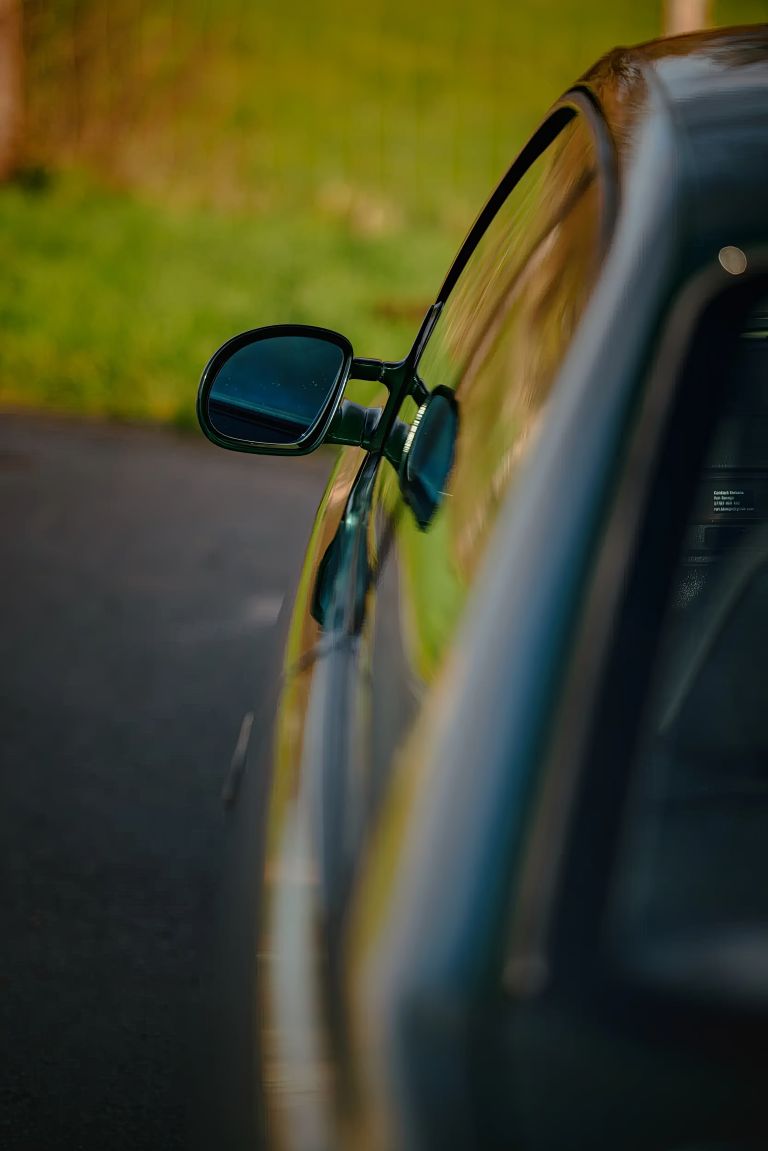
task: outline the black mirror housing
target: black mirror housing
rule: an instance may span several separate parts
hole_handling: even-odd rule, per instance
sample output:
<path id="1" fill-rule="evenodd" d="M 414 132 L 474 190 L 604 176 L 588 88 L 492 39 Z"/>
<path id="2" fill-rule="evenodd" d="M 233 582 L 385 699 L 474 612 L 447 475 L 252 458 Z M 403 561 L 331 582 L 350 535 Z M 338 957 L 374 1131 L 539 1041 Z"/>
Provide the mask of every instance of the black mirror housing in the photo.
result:
<path id="1" fill-rule="evenodd" d="M 304 325 L 282 324 L 250 330 L 233 337 L 215 352 L 203 371 L 197 397 L 197 417 L 205 435 L 220 447 L 259 454 L 300 455 L 313 451 L 323 440 L 338 410 L 353 362 L 353 348 L 345 336 L 328 329 Z"/>

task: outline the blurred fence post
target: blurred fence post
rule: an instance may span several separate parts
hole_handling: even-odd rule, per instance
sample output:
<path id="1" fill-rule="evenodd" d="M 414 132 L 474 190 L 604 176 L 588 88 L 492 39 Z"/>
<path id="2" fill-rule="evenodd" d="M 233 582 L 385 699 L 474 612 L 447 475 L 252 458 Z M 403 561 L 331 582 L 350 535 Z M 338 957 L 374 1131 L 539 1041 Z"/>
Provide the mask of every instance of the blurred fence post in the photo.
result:
<path id="1" fill-rule="evenodd" d="M 711 23 L 711 0 L 665 0 L 664 7 L 663 29 L 665 35 L 677 35 L 709 27 Z"/>
<path id="2" fill-rule="evenodd" d="M 23 118 L 23 53 L 21 0 L 0 0 L 0 181 L 8 179 L 20 163 L 21 155 Z"/>

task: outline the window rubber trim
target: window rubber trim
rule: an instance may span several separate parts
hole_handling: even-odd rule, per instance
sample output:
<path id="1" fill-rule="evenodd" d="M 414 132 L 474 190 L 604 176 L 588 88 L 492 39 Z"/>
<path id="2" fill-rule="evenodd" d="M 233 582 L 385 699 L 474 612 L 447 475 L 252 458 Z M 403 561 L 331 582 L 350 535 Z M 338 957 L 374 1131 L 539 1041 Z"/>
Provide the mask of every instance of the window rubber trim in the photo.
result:
<path id="1" fill-rule="evenodd" d="M 612 236 L 619 206 L 618 169 L 616 150 L 605 119 L 593 94 L 586 86 L 578 86 L 568 91 L 554 107 L 514 160 L 473 223 L 437 295 L 436 304 L 441 305 L 445 303 L 490 224 L 514 188 L 528 170 L 578 114 L 582 115 L 590 127 L 595 145 L 598 165 L 597 174 L 601 193 L 600 260 L 604 258 Z"/>

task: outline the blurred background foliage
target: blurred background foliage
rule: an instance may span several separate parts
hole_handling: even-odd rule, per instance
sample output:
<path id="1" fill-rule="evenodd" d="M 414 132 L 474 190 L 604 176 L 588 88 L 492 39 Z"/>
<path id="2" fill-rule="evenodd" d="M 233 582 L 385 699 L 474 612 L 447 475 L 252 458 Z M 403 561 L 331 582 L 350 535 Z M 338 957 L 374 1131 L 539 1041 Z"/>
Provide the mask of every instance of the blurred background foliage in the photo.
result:
<path id="1" fill-rule="evenodd" d="M 276 321 L 316 322 L 347 332 L 360 355 L 400 357 L 471 221 L 493 185 L 554 98 L 608 48 L 661 34 L 663 5 L 655 0 L 619 5 L 609 0 L 361 0 L 136 0 L 21 0 L 23 35 L 23 132 L 18 170 L 0 189 L 0 253 L 5 274 L 0 281 L 0 403 L 192 424 L 197 378 L 211 351 L 236 330 Z M 768 0 L 711 0 L 709 18 L 720 25 L 768 20 Z"/>

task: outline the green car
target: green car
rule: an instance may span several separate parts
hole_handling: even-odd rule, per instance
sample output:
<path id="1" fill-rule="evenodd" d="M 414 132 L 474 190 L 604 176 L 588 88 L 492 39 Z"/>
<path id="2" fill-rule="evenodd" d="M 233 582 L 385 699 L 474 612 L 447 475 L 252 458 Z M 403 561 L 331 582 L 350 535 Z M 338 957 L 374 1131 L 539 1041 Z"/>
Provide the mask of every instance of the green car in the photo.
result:
<path id="1" fill-rule="evenodd" d="M 227 1045 L 225 1136 L 236 1146 L 269 1148 L 734 1151 L 768 1146 L 768 674 L 768 27 L 747 27 L 656 42 L 608 54 L 556 103 L 483 208 L 407 354 L 397 363 L 358 358 L 346 338 L 323 329 L 279 325 L 237 336 L 214 355 L 202 378 L 198 409 L 204 432 L 224 448 L 284 455 L 343 445 L 320 506 L 288 627 L 275 710 L 256 725 L 233 820 L 234 858 L 222 1019 Z M 347 381 L 365 380 L 369 403 L 351 401 Z"/>

